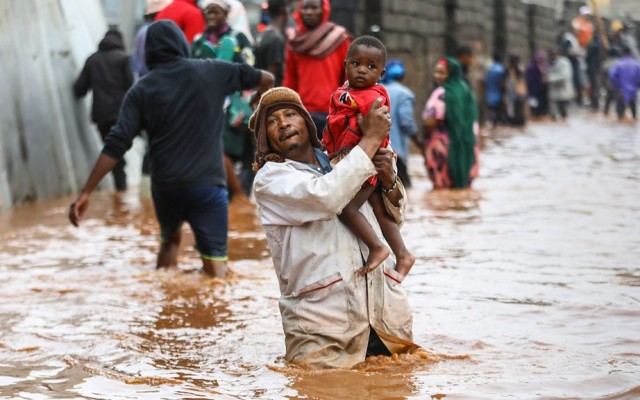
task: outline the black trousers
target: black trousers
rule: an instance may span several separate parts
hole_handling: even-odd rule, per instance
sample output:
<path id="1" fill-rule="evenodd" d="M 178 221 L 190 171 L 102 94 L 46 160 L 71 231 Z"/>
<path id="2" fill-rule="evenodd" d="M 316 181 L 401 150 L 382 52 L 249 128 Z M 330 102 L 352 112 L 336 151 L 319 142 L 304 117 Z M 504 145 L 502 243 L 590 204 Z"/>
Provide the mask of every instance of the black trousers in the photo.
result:
<path id="1" fill-rule="evenodd" d="M 397 169 L 397 173 L 398 177 L 406 189 L 411 187 L 411 182 L 405 162 L 403 161 L 398 157 L 396 163 Z"/>
<path id="2" fill-rule="evenodd" d="M 637 104 L 635 99 L 629 101 L 629 103 L 625 105 L 624 100 L 620 95 L 616 103 L 616 111 L 619 119 L 623 118 L 627 107 L 630 109 L 634 120 L 637 118 Z"/>
<path id="3" fill-rule="evenodd" d="M 370 329 L 370 335 L 366 355 L 366 357 L 382 355 L 389 356 L 391 355 L 390 351 L 386 347 L 373 328 Z"/>
<path id="4" fill-rule="evenodd" d="M 558 112 L 563 120 L 567 117 L 567 110 L 569 101 L 553 101 L 551 107 L 551 116 L 554 120 L 557 118 L 557 114 Z"/>
<path id="5" fill-rule="evenodd" d="M 123 157 L 116 165 L 112 171 L 115 186 L 117 191 L 127 191 L 127 180 L 125 170 L 124 170 L 126 163 Z M 114 124 L 118 121 L 114 119 L 115 120 L 111 120 L 98 123 L 97 126 L 101 136 L 103 142 Z"/>

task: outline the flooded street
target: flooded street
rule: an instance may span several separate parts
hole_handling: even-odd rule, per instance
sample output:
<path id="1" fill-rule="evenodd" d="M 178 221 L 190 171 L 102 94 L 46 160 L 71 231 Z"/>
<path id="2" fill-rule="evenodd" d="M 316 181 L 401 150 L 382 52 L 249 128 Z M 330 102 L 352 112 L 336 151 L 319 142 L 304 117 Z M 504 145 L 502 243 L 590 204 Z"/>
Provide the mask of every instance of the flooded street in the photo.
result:
<path id="1" fill-rule="evenodd" d="M 121 199 L 108 192 L 95 193 L 88 214 L 79 229 L 71 227 L 66 216 L 71 197 L 25 205 L 0 214 L 0 399 L 468 399 L 640 399 L 640 127 L 584 113 L 564 123 L 533 122 L 525 131 L 502 130 L 485 137 L 479 178 L 470 191 L 432 191 L 419 155 L 413 155 L 410 167 L 414 180 L 403 237 L 419 260 L 404 284 L 414 313 L 414 339 L 434 357 L 380 360 L 380 366 L 351 371 L 303 372 L 284 364 L 284 339 L 278 307 L 278 286 L 261 228 L 252 211 L 232 207 L 230 240 L 231 276 L 226 282 L 208 278 L 197 272 L 200 262 L 188 236 L 180 257 L 181 269 L 154 271 L 158 231 L 150 202 L 140 200 L 136 188 Z"/>

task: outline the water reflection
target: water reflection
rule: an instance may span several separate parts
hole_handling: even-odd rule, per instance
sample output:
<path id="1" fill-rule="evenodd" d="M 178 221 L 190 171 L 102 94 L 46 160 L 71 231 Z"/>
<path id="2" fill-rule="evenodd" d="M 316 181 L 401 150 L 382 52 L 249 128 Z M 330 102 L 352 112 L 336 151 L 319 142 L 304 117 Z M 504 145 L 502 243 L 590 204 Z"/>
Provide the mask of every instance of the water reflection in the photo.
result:
<path id="1" fill-rule="evenodd" d="M 411 371 L 367 373 L 347 370 L 301 373 L 291 376 L 289 387 L 296 393 L 285 397 L 290 400 L 307 399 L 335 399 L 356 400 L 374 398 L 384 400 L 406 399 L 418 394 L 418 389 L 413 380 L 413 375 Z"/>
<path id="2" fill-rule="evenodd" d="M 404 285 L 414 312 L 414 340 L 426 348 L 429 357 L 409 360 L 376 359 L 359 366 L 360 370 L 319 372 L 300 371 L 283 363 L 284 341 L 278 305 L 279 290 L 262 231 L 252 208 L 231 206 L 229 239 L 232 277 L 220 282 L 199 273 L 200 262 L 187 226 L 178 269 L 155 271 L 158 231 L 151 202 L 132 191 L 121 197 L 97 192 L 81 229 L 72 228 L 65 219 L 70 198 L 28 204 L 0 214 L 0 398 L 45 399 L 358 399 L 493 399 L 507 397 L 523 399 L 640 399 L 637 377 L 640 372 L 640 265 L 640 168 L 638 128 L 586 116 L 564 124 L 536 123 L 521 132 L 502 130 L 484 138 L 481 173 L 472 190 L 432 191 L 418 154 L 409 159 L 415 187 L 409 192 L 409 211 L 403 231 L 407 245 L 419 259 Z"/>
<path id="3" fill-rule="evenodd" d="M 480 203 L 482 199 L 482 194 L 477 190 L 470 188 L 471 189 L 449 190 L 432 190 L 424 192 L 423 201 L 419 204 L 414 204 L 415 207 L 422 206 L 426 209 L 431 211 L 436 215 L 443 215 L 450 211 L 452 212 L 451 215 L 461 215 L 461 213 L 470 213 L 479 211 Z"/>

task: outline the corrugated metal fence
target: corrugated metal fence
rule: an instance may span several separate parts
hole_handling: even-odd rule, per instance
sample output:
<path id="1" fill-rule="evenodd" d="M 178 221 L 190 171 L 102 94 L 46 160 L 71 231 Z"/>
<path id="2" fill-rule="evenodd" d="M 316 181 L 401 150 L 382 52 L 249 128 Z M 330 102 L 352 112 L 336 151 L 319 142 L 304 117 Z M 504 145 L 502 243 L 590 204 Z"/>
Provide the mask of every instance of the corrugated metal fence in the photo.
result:
<path id="1" fill-rule="evenodd" d="M 90 100 L 78 101 L 73 98 L 72 84 L 87 56 L 93 52 L 107 28 L 99 0 L 2 0 L 0 4 L 0 86 L 3 90 L 0 98 L 0 210 L 28 200 L 61 196 L 76 191 L 84 181 L 101 147 L 95 128 L 89 122 L 87 105 Z"/>

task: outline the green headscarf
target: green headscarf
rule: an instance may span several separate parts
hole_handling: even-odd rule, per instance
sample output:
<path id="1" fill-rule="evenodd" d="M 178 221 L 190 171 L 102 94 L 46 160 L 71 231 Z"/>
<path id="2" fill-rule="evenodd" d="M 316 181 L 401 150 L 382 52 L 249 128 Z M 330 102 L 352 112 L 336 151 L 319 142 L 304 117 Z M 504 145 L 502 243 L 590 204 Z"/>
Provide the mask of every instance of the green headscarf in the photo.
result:
<path id="1" fill-rule="evenodd" d="M 449 139 L 448 160 L 448 168 L 453 188 L 463 188 L 469 186 L 469 176 L 471 168 L 475 161 L 475 156 L 474 152 L 475 140 L 473 128 L 474 123 L 477 119 L 477 105 L 475 96 L 463 78 L 461 65 L 454 58 L 446 57 L 448 69 L 448 77 L 443 86 L 445 90 L 446 120 L 446 127 Z"/>

